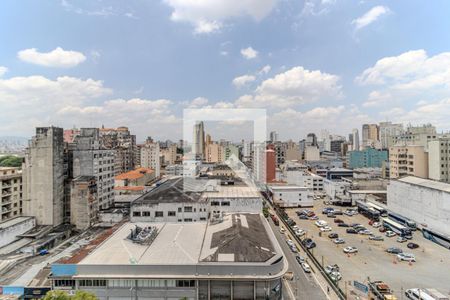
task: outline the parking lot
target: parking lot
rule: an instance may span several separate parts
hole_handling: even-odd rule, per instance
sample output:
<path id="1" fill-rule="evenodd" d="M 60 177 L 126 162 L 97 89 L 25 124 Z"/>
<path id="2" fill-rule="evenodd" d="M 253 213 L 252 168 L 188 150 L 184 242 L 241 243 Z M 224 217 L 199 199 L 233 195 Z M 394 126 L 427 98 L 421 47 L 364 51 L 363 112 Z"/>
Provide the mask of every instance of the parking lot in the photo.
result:
<path id="1" fill-rule="evenodd" d="M 343 210 L 347 208 L 328 205 L 324 205 L 322 200 L 315 200 L 315 206 L 312 210 L 322 220 L 326 221 L 333 231 L 319 233 L 319 228 L 315 224 L 315 220 L 301 220 L 295 212 L 303 209 L 286 209 L 288 214 L 297 224 L 300 228 L 306 230 L 306 237 L 314 240 L 317 245 L 312 251 L 319 262 L 323 262 L 324 266 L 335 264 L 339 266 L 342 279 L 338 284 L 344 289 L 344 281 L 351 281 L 355 280 L 366 283 L 369 276 L 370 280 L 384 280 L 393 290 L 395 295 L 401 299 L 402 290 L 410 288 L 435 288 L 446 294 L 450 293 L 450 251 L 424 238 L 419 230 L 414 232 L 412 242 L 419 244 L 419 249 L 408 249 L 406 245 L 410 241 L 403 243 L 396 242 L 397 236 L 388 238 L 376 228 L 368 225 L 369 219 L 359 214 L 352 216 L 342 215 L 336 216 L 347 224 L 356 223 L 362 224 L 376 235 L 384 236 L 384 241 L 372 241 L 368 239 L 369 235 L 353 234 L 346 234 L 346 227 L 338 227 L 333 218 L 329 218 L 321 212 L 325 206 Z M 398 261 L 395 254 L 390 254 L 385 251 L 389 247 L 396 247 L 401 248 L 403 252 L 415 254 L 416 262 L 411 263 Z M 337 245 L 328 237 L 328 233 L 336 233 L 345 240 L 344 244 Z M 358 247 L 358 252 L 354 254 L 344 254 L 343 249 L 349 246 Z"/>

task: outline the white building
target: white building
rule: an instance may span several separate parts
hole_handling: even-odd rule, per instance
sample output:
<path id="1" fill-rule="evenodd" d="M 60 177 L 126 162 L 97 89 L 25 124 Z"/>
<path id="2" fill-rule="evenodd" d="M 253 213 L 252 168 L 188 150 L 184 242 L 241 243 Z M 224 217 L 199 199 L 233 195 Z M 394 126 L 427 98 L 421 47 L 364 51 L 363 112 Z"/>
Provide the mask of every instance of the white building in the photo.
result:
<path id="1" fill-rule="evenodd" d="M 318 147 L 316 146 L 306 146 L 305 149 L 305 160 L 308 161 L 316 161 L 320 160 L 320 152 Z"/>
<path id="2" fill-rule="evenodd" d="M 404 130 L 403 128 L 403 124 L 394 124 L 391 122 L 380 122 L 379 127 L 379 139 L 381 143 L 381 148 L 384 149 L 388 149 L 395 144 L 396 138 L 402 134 Z"/>
<path id="3" fill-rule="evenodd" d="M 284 171 L 283 178 L 289 185 L 295 185 L 307 188 L 312 191 L 323 191 L 324 187 L 323 182 L 324 178 L 320 176 L 304 170 L 298 170 L 290 168 L 286 168 Z"/>
<path id="4" fill-rule="evenodd" d="M 324 184 L 324 190 L 326 194 L 331 200 L 335 200 L 337 198 L 341 198 L 345 193 L 346 189 L 350 187 L 351 184 L 349 182 L 338 180 L 334 180 L 324 179 L 323 186 Z"/>
<path id="5" fill-rule="evenodd" d="M 450 138 L 449 137 L 445 138 L 439 138 L 438 140 L 430 141 L 428 144 L 428 174 L 429 178 L 435 180 L 450 183 Z"/>
<path id="6" fill-rule="evenodd" d="M 360 144 L 359 133 L 358 129 L 354 128 L 352 131 L 352 139 L 353 137 L 352 144 L 352 150 L 357 151 L 361 150 L 360 149 Z"/>
<path id="7" fill-rule="evenodd" d="M 159 143 L 148 142 L 142 146 L 141 149 L 140 156 L 141 154 L 141 167 L 154 169 L 156 178 L 160 178 L 160 152 Z"/>
<path id="8" fill-rule="evenodd" d="M 433 230 L 446 234 L 450 236 L 450 184 L 435 181 L 412 176 L 408 176 L 395 180 L 391 180 L 387 188 L 387 199 L 388 209 L 394 212 L 411 219 Z"/>
<path id="9" fill-rule="evenodd" d="M 277 204 L 281 207 L 313 207 L 313 200 L 309 190 L 305 187 L 289 185 L 280 186 L 276 186 L 271 186 L 269 187 L 272 193 L 273 202 Z"/>

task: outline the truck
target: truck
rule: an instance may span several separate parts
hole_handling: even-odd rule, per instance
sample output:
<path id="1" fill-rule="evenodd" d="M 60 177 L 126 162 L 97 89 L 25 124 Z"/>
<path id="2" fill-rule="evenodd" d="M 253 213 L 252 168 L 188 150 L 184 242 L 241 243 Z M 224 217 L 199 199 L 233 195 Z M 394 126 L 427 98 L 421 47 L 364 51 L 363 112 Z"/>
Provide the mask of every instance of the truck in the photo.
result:
<path id="1" fill-rule="evenodd" d="M 371 281 L 373 282 L 369 282 L 369 291 L 370 289 L 369 299 L 376 300 L 397 300 L 397 298 L 393 293 L 389 286 L 385 282 L 381 281 Z"/>

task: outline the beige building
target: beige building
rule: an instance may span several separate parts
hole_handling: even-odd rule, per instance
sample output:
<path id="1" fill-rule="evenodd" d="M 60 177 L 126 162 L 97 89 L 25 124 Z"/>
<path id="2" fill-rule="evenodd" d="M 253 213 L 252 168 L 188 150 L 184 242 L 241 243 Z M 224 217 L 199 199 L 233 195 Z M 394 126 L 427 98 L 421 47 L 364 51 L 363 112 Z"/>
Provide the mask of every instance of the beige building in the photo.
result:
<path id="1" fill-rule="evenodd" d="M 320 151 L 318 147 L 314 146 L 307 146 L 305 149 L 305 160 L 308 161 L 316 161 L 320 160 Z"/>
<path id="2" fill-rule="evenodd" d="M 428 162 L 429 174 L 429 178 L 435 180 L 450 183 L 450 136 L 445 138 L 439 138 L 438 140 L 430 141 L 428 144 L 428 156 L 429 164 Z"/>
<path id="3" fill-rule="evenodd" d="M 406 176 L 414 176 L 424 178 L 428 178 L 428 154 L 423 146 L 416 146 L 412 145 L 410 146 L 396 146 L 390 147 L 389 152 L 390 174 L 390 179 Z"/>
<path id="4" fill-rule="evenodd" d="M 145 142 L 147 143 L 141 147 L 140 159 L 141 163 L 141 167 L 146 168 L 150 168 L 154 170 L 155 172 L 155 176 L 158 177 L 160 176 L 160 148 L 158 143 L 149 142 Z"/>
<path id="5" fill-rule="evenodd" d="M 396 145 L 414 145 L 423 146 L 426 152 L 428 149 L 428 142 L 429 142 L 439 137 L 436 131 L 436 127 L 435 127 L 430 124 L 419 126 L 408 126 L 406 130 L 400 135 L 396 137 Z"/>
<path id="6" fill-rule="evenodd" d="M 71 181 L 70 213 L 70 223 L 75 226 L 79 230 L 84 230 L 97 223 L 99 206 L 97 194 L 97 185 L 95 176 L 79 176 Z"/>
<path id="7" fill-rule="evenodd" d="M 0 167 L 0 201 L 1 211 L 0 222 L 22 215 L 22 172 L 18 168 L 8 167 Z"/>
<path id="8" fill-rule="evenodd" d="M 160 152 L 162 157 L 162 161 L 164 165 L 170 165 L 175 164 L 175 163 L 177 159 L 177 146 L 178 145 L 174 144 L 170 146 L 169 147 L 160 149 Z"/>
<path id="9" fill-rule="evenodd" d="M 285 159 L 286 161 L 290 161 L 301 160 L 301 155 L 299 147 L 296 143 L 292 141 L 288 141 L 285 155 Z"/>
<path id="10" fill-rule="evenodd" d="M 225 161 L 225 154 L 224 147 L 219 144 L 215 143 L 211 143 L 206 146 L 206 153 L 205 158 L 206 162 L 211 163 L 221 163 Z"/>

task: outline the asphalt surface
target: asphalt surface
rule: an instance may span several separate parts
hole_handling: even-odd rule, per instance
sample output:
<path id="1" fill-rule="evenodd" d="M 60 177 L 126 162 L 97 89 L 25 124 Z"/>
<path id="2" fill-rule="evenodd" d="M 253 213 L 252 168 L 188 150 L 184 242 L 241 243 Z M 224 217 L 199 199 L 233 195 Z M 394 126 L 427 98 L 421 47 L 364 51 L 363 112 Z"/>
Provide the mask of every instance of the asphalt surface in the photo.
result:
<path id="1" fill-rule="evenodd" d="M 272 220 L 268 218 L 269 223 L 284 253 L 289 265 L 288 272 L 294 272 L 294 279 L 291 281 L 285 281 L 284 283 L 289 285 L 289 287 L 285 286 L 283 291 L 284 293 L 284 299 L 298 299 L 325 300 L 327 297 L 322 289 L 318 284 L 313 273 L 307 274 L 303 270 L 295 258 L 296 254 L 292 253 L 292 252 L 286 243 L 286 236 L 279 231 L 280 227 L 273 224 Z M 300 253 L 302 257 L 306 258 L 306 254 Z"/>

